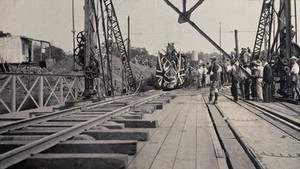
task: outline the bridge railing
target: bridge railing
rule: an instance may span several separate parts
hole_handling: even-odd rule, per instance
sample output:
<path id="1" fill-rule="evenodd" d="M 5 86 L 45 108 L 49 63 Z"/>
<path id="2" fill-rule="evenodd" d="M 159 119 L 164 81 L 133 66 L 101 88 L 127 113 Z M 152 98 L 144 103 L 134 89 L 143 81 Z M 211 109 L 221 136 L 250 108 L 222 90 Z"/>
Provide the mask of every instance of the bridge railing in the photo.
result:
<path id="1" fill-rule="evenodd" d="M 0 73 L 0 113 L 13 113 L 22 111 L 30 109 L 41 109 L 49 106 L 62 105 L 67 101 L 75 100 L 82 95 L 84 87 L 84 76 L 76 75 L 64 75 L 42 74 L 4 73 Z"/>

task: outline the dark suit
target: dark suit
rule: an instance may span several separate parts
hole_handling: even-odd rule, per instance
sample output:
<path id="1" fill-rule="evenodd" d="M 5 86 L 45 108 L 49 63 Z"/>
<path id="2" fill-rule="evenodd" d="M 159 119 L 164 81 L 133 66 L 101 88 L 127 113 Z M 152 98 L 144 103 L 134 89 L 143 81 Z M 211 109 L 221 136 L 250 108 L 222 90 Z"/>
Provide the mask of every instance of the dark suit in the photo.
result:
<path id="1" fill-rule="evenodd" d="M 251 92 L 252 99 L 256 100 L 257 98 L 257 85 L 256 85 L 257 83 L 258 71 L 256 67 L 253 67 L 251 71 L 252 77 Z"/>
<path id="2" fill-rule="evenodd" d="M 233 98 L 234 96 L 234 101 L 238 101 L 238 81 L 239 83 L 238 73 L 239 69 L 238 71 L 238 67 L 235 67 L 231 72 L 231 83 L 232 81 L 231 86 L 231 91 Z"/>
<path id="3" fill-rule="evenodd" d="M 218 71 L 220 67 L 219 66 L 217 63 L 213 63 L 211 67 L 210 66 L 210 71 L 212 71 L 212 75 L 210 76 L 211 84 L 210 90 L 209 101 L 212 101 L 214 95 L 215 97 L 215 102 L 217 102 L 218 97 L 219 81 L 220 79 Z"/>
<path id="4" fill-rule="evenodd" d="M 263 88 L 264 92 L 262 93 L 264 93 L 263 98 L 264 96 L 263 100 L 266 102 L 270 102 L 272 98 L 272 88 L 273 78 L 271 66 L 268 64 L 267 63 L 264 67 L 263 72 L 263 80 L 264 84 Z"/>

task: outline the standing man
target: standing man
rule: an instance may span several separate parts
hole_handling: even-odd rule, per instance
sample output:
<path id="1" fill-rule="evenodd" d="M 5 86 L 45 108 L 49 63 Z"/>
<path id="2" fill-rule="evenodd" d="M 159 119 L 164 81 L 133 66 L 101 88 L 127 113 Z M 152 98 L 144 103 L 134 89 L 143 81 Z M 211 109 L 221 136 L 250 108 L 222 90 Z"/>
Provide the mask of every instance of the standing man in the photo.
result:
<path id="1" fill-rule="evenodd" d="M 263 80 L 263 76 L 264 66 L 263 68 L 262 64 L 260 60 L 257 60 L 255 63 L 257 67 L 258 73 L 257 82 L 256 86 L 257 84 L 257 89 L 258 97 L 259 101 L 263 101 L 263 93 L 262 86 Z"/>
<path id="2" fill-rule="evenodd" d="M 271 66 L 270 66 L 265 58 L 261 60 L 263 61 L 262 62 L 264 66 L 263 73 L 263 88 L 264 92 L 263 99 L 264 102 L 268 102 L 269 103 L 272 99 L 272 88 L 273 78 Z"/>
<path id="3" fill-rule="evenodd" d="M 239 83 L 239 87 L 241 95 L 241 98 L 244 99 L 245 97 L 245 84 L 246 74 L 241 70 L 238 71 Z"/>
<path id="4" fill-rule="evenodd" d="M 203 72 L 202 75 L 202 87 L 206 87 L 207 83 L 207 81 L 206 78 L 207 80 L 207 75 L 208 71 L 204 63 L 202 63 Z"/>
<path id="5" fill-rule="evenodd" d="M 210 58 L 211 60 L 211 66 L 210 70 L 211 80 L 210 93 L 209 98 L 209 102 L 212 102 L 213 98 L 214 97 L 215 97 L 214 100 L 213 104 L 217 104 L 218 97 L 219 81 L 220 80 L 218 71 L 220 68 L 220 67 L 216 62 L 216 57 L 214 56 Z"/>
<path id="6" fill-rule="evenodd" d="M 300 95 L 299 86 L 299 73 L 300 69 L 298 63 L 297 64 L 298 59 L 294 56 L 293 55 L 290 59 L 291 65 L 291 69 L 290 73 L 292 80 L 291 80 L 292 96 L 294 101 L 298 101 L 296 100 L 299 99 Z"/>
<path id="7" fill-rule="evenodd" d="M 202 82 L 203 68 L 200 64 L 198 68 L 198 66 L 196 66 L 197 72 L 196 71 L 197 75 L 197 90 L 201 88 L 203 86 Z"/>
<path id="8" fill-rule="evenodd" d="M 257 62 L 253 61 L 251 63 L 251 76 L 252 74 L 251 82 L 252 80 L 251 87 L 251 93 L 252 99 L 256 101 L 257 99 L 257 86 L 258 70 L 256 64 L 256 63 Z"/>
<path id="9" fill-rule="evenodd" d="M 249 76 L 246 76 L 244 83 L 245 85 L 244 84 L 245 89 L 244 87 L 245 91 L 244 89 L 245 93 L 245 98 L 246 100 L 250 100 L 250 91 L 251 77 Z M 245 63 L 247 64 L 244 64 L 244 67 L 246 71 L 247 71 L 249 75 L 251 75 L 251 69 L 248 67 L 250 66 L 249 63 Z"/>
<path id="10" fill-rule="evenodd" d="M 231 73 L 231 92 L 235 102 L 239 101 L 238 100 L 238 88 L 239 76 L 238 78 L 239 70 L 239 64 L 237 60 L 236 59 L 232 59 L 234 60 L 231 60 L 231 64 L 232 68 Z"/>
<path id="11" fill-rule="evenodd" d="M 197 88 L 196 86 L 197 91 L 200 87 L 200 76 L 201 74 L 197 65 L 195 68 L 196 82 Z"/>
<path id="12" fill-rule="evenodd" d="M 231 74 L 232 68 L 231 63 L 228 63 L 226 66 L 226 71 L 228 82 L 229 83 L 231 83 Z"/>

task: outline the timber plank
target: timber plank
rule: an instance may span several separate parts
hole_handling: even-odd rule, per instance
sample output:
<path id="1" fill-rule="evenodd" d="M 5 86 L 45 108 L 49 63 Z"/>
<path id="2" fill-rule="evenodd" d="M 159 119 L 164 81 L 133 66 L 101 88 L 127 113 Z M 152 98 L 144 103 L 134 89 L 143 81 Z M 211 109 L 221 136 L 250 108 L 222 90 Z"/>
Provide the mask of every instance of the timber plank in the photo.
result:
<path id="1" fill-rule="evenodd" d="M 83 133 L 91 136 L 97 140 L 134 140 L 143 141 L 147 141 L 149 137 L 149 133 L 148 131 L 124 130 L 97 130 L 91 130 Z"/>
<path id="2" fill-rule="evenodd" d="M 188 103 L 189 109 L 184 127 L 177 153 L 173 169 L 183 169 L 181 168 L 190 169 L 195 169 L 196 167 L 196 160 L 197 142 L 197 138 L 196 133 L 197 135 L 197 129 L 196 125 L 197 121 L 196 115 L 197 109 L 197 104 L 190 104 L 192 103 L 191 101 L 189 105 Z M 194 97 L 193 97 L 189 100 L 193 100 Z"/>
<path id="3" fill-rule="evenodd" d="M 55 121 L 54 122 L 48 121 L 50 122 L 46 122 L 35 124 L 29 125 L 32 127 L 71 127 L 80 123 L 80 121 L 71 121 L 67 122 L 65 121 L 61 122 Z"/>
<path id="4" fill-rule="evenodd" d="M 120 154 L 38 154 L 25 160 L 17 165 L 12 167 L 13 168 L 24 169 L 39 169 L 43 168 L 60 169 L 72 169 L 76 168 L 85 169 L 119 169 L 126 168 L 128 161 L 128 155 Z"/>
<path id="5" fill-rule="evenodd" d="M 111 121 L 119 123 L 124 123 L 126 128 L 157 128 L 158 126 L 158 121 L 156 120 L 150 120 L 134 119 L 112 119 Z"/>
<path id="6" fill-rule="evenodd" d="M 214 122 L 220 137 L 225 148 L 226 154 L 228 157 L 233 168 L 246 168 L 252 169 L 256 168 L 242 147 L 236 139 L 231 130 L 225 121 L 222 117 L 220 113 L 214 105 L 209 105 L 209 108 L 211 113 L 213 117 Z"/>
<path id="7" fill-rule="evenodd" d="M 133 155 L 136 153 L 137 145 L 137 141 L 129 140 L 92 140 L 69 140 L 60 143 L 40 153 L 113 153 L 126 154 Z M 9 140 L 11 141 L 0 141 L 0 152 L 3 153 L 13 149 L 24 145 L 30 143 L 30 140 L 14 141 Z"/>
<path id="8" fill-rule="evenodd" d="M 179 113 L 183 106 L 183 105 L 170 104 L 170 109 L 168 109 L 163 113 L 161 112 L 162 115 L 164 115 L 164 116 L 160 116 L 162 120 L 160 127 L 156 129 L 149 141 L 142 146 L 139 150 L 136 156 L 129 164 L 128 169 L 149 169 L 151 165 L 156 157 L 170 130 Z"/>
<path id="9" fill-rule="evenodd" d="M 229 159 L 233 168 L 240 168 L 255 169 L 255 167 L 254 165 L 236 139 L 222 139 L 223 142 L 227 153 L 229 157 Z"/>
<path id="10" fill-rule="evenodd" d="M 164 142 L 163 142 L 162 146 L 153 163 L 151 167 L 151 168 L 156 169 L 156 168 L 165 169 L 169 169 L 173 167 L 176 157 L 178 149 L 182 135 L 185 123 L 186 123 L 187 116 L 189 108 L 188 104 L 183 104 L 183 106 L 179 113 L 177 117 L 171 126 L 171 128 Z"/>

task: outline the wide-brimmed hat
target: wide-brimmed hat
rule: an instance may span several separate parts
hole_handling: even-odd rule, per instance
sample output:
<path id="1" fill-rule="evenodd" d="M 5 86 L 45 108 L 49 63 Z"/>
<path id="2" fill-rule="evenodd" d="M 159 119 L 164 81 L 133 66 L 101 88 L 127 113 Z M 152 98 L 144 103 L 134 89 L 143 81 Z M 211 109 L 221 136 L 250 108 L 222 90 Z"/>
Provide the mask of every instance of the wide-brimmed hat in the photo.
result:
<path id="1" fill-rule="evenodd" d="M 233 64 L 237 62 L 237 59 L 234 59 L 230 60 L 230 63 Z"/>
<path id="2" fill-rule="evenodd" d="M 293 56 L 289 59 L 292 60 L 298 61 L 297 60 L 299 59 L 297 57 Z"/>
<path id="3" fill-rule="evenodd" d="M 242 64 L 245 66 L 250 66 L 250 63 L 247 62 L 247 63 Z"/>
<path id="4" fill-rule="evenodd" d="M 210 59 L 216 61 L 216 56 L 212 56 L 211 58 L 210 56 Z"/>
<path id="5" fill-rule="evenodd" d="M 256 66 L 261 66 L 262 64 L 262 62 L 260 60 L 256 60 L 255 63 Z"/>
<path id="6" fill-rule="evenodd" d="M 262 56 L 260 59 L 263 61 L 267 61 L 268 60 L 266 56 Z"/>

